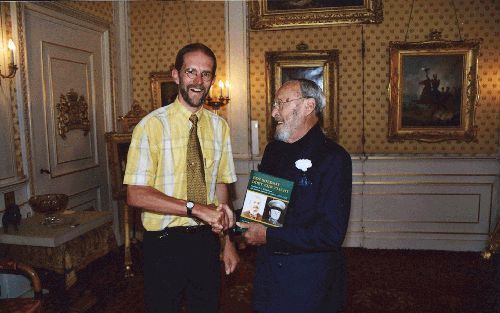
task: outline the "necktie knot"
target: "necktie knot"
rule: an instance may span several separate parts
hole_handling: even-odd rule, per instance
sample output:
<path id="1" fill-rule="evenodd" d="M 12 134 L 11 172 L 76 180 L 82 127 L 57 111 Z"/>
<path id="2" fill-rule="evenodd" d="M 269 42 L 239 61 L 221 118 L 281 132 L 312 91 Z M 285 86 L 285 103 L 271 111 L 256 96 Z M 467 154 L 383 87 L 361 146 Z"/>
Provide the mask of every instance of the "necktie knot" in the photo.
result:
<path id="1" fill-rule="evenodd" d="M 196 114 L 192 114 L 189 119 L 193 124 L 193 126 L 196 126 L 198 121 L 198 118 Z"/>

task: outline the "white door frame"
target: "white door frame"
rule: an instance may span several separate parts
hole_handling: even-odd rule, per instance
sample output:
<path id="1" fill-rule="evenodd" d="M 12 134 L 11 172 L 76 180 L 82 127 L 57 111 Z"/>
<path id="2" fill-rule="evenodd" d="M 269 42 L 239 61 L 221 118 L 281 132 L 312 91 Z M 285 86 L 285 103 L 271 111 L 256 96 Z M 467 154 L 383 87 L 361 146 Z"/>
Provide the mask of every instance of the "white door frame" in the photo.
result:
<path id="1" fill-rule="evenodd" d="M 33 155 L 34 145 L 32 132 L 34 131 L 30 122 L 32 117 L 32 113 L 30 107 L 30 88 L 27 74 L 29 70 L 28 66 L 26 62 L 27 58 L 26 43 L 25 12 L 28 10 L 39 13 L 98 32 L 102 34 L 102 51 L 103 55 L 102 66 L 102 77 L 104 124 L 104 132 L 113 130 L 113 101 L 112 76 L 110 46 L 110 24 L 94 16 L 72 9 L 60 4 L 44 2 L 45 3 L 16 3 L 11 5 L 14 24 L 16 25 L 17 30 L 19 58 L 20 75 L 18 75 L 18 79 L 21 86 L 18 90 L 17 100 L 22 113 L 24 114 L 24 129 L 26 144 L 26 162 L 30 179 L 29 189 L 28 194 L 33 192 L 34 188 L 34 171 L 35 167 Z M 104 196 L 108 197 L 108 203 L 113 203 L 110 188 L 108 188 L 108 194 Z M 107 163 L 102 165 L 105 167 L 108 173 L 108 186 L 110 186 L 109 181 L 109 167 Z M 116 211 L 111 204 L 109 208 L 116 215 Z M 102 152 L 106 153 L 107 149 L 104 145 Z M 105 134 L 97 134 L 101 137 Z"/>

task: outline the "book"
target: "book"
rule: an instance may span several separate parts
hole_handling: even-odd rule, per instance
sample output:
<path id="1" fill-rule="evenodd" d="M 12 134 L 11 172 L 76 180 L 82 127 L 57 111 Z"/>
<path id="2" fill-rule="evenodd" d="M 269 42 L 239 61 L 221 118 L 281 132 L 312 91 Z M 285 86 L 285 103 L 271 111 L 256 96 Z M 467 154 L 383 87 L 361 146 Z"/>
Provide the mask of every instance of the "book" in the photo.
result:
<path id="1" fill-rule="evenodd" d="M 260 223 L 268 227 L 282 227 L 284 223 L 294 183 L 291 181 L 260 172 L 252 170 L 250 176 L 243 205 L 239 221 L 243 223 L 254 222 Z"/>

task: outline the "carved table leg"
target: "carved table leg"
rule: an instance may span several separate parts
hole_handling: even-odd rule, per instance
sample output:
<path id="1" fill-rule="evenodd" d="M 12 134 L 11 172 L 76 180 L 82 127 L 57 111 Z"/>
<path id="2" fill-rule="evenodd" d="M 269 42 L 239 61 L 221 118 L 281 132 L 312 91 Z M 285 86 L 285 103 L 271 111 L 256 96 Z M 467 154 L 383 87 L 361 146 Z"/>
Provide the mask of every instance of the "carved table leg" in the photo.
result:
<path id="1" fill-rule="evenodd" d="M 124 213 L 123 217 L 124 227 L 123 226 L 124 232 L 124 257 L 125 273 L 125 277 L 130 277 L 134 276 L 134 274 L 132 270 L 132 262 L 130 242 L 130 227 L 129 223 L 130 211 L 130 207 L 126 204 L 124 204 Z"/>
<path id="2" fill-rule="evenodd" d="M 482 257 L 485 259 L 489 260 L 494 253 L 498 252 L 500 245 L 500 217 L 497 221 L 495 228 L 491 234 L 490 237 L 489 243 L 487 249 L 481 253 Z"/>
<path id="3" fill-rule="evenodd" d="M 71 255 L 66 251 L 64 253 L 64 273 L 65 285 L 66 289 L 68 289 L 74 285 L 76 283 L 77 279 L 75 268 L 74 268 Z"/>

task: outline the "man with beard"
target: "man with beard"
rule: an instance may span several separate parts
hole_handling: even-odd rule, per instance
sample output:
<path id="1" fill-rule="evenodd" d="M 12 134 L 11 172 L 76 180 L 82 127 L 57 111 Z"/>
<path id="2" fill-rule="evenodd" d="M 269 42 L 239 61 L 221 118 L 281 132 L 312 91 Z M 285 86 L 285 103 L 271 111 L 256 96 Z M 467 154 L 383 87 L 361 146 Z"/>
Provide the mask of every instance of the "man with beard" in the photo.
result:
<path id="1" fill-rule="evenodd" d="M 183 47 L 177 54 L 172 76 L 178 85 L 178 96 L 174 102 L 150 113 L 135 127 L 128 154 L 124 184 L 128 184 L 127 201 L 129 205 L 143 209 L 142 220 L 145 230 L 143 243 L 145 298 L 148 313 L 179 313 L 181 296 L 185 295 L 187 313 L 215 313 L 218 309 L 220 283 L 219 236 L 224 244 L 222 255 L 226 274 L 233 272 L 239 260 L 235 247 L 225 231 L 234 225 L 234 216 L 228 205 L 229 198 L 227 185 L 236 181 L 228 125 L 222 118 L 203 108 L 204 100 L 215 79 L 216 67 L 216 58 L 212 50 L 199 42 Z"/>
<path id="2" fill-rule="evenodd" d="M 253 301 L 254 308 L 260 313 L 332 313 L 341 311 L 344 303 L 345 277 L 345 266 L 341 248 L 346 232 L 350 210 L 352 175 L 351 157 L 342 147 L 326 137 L 320 127 L 319 122 L 325 103 L 325 98 L 319 86 L 310 80 L 300 79 L 286 82 L 277 92 L 271 115 L 277 122 L 275 140 L 267 145 L 259 169 L 262 172 L 293 181 L 294 185 L 283 228 L 268 228 L 258 223 L 237 223 L 241 227 L 247 228 L 243 235 L 247 243 L 258 246 Z"/>

